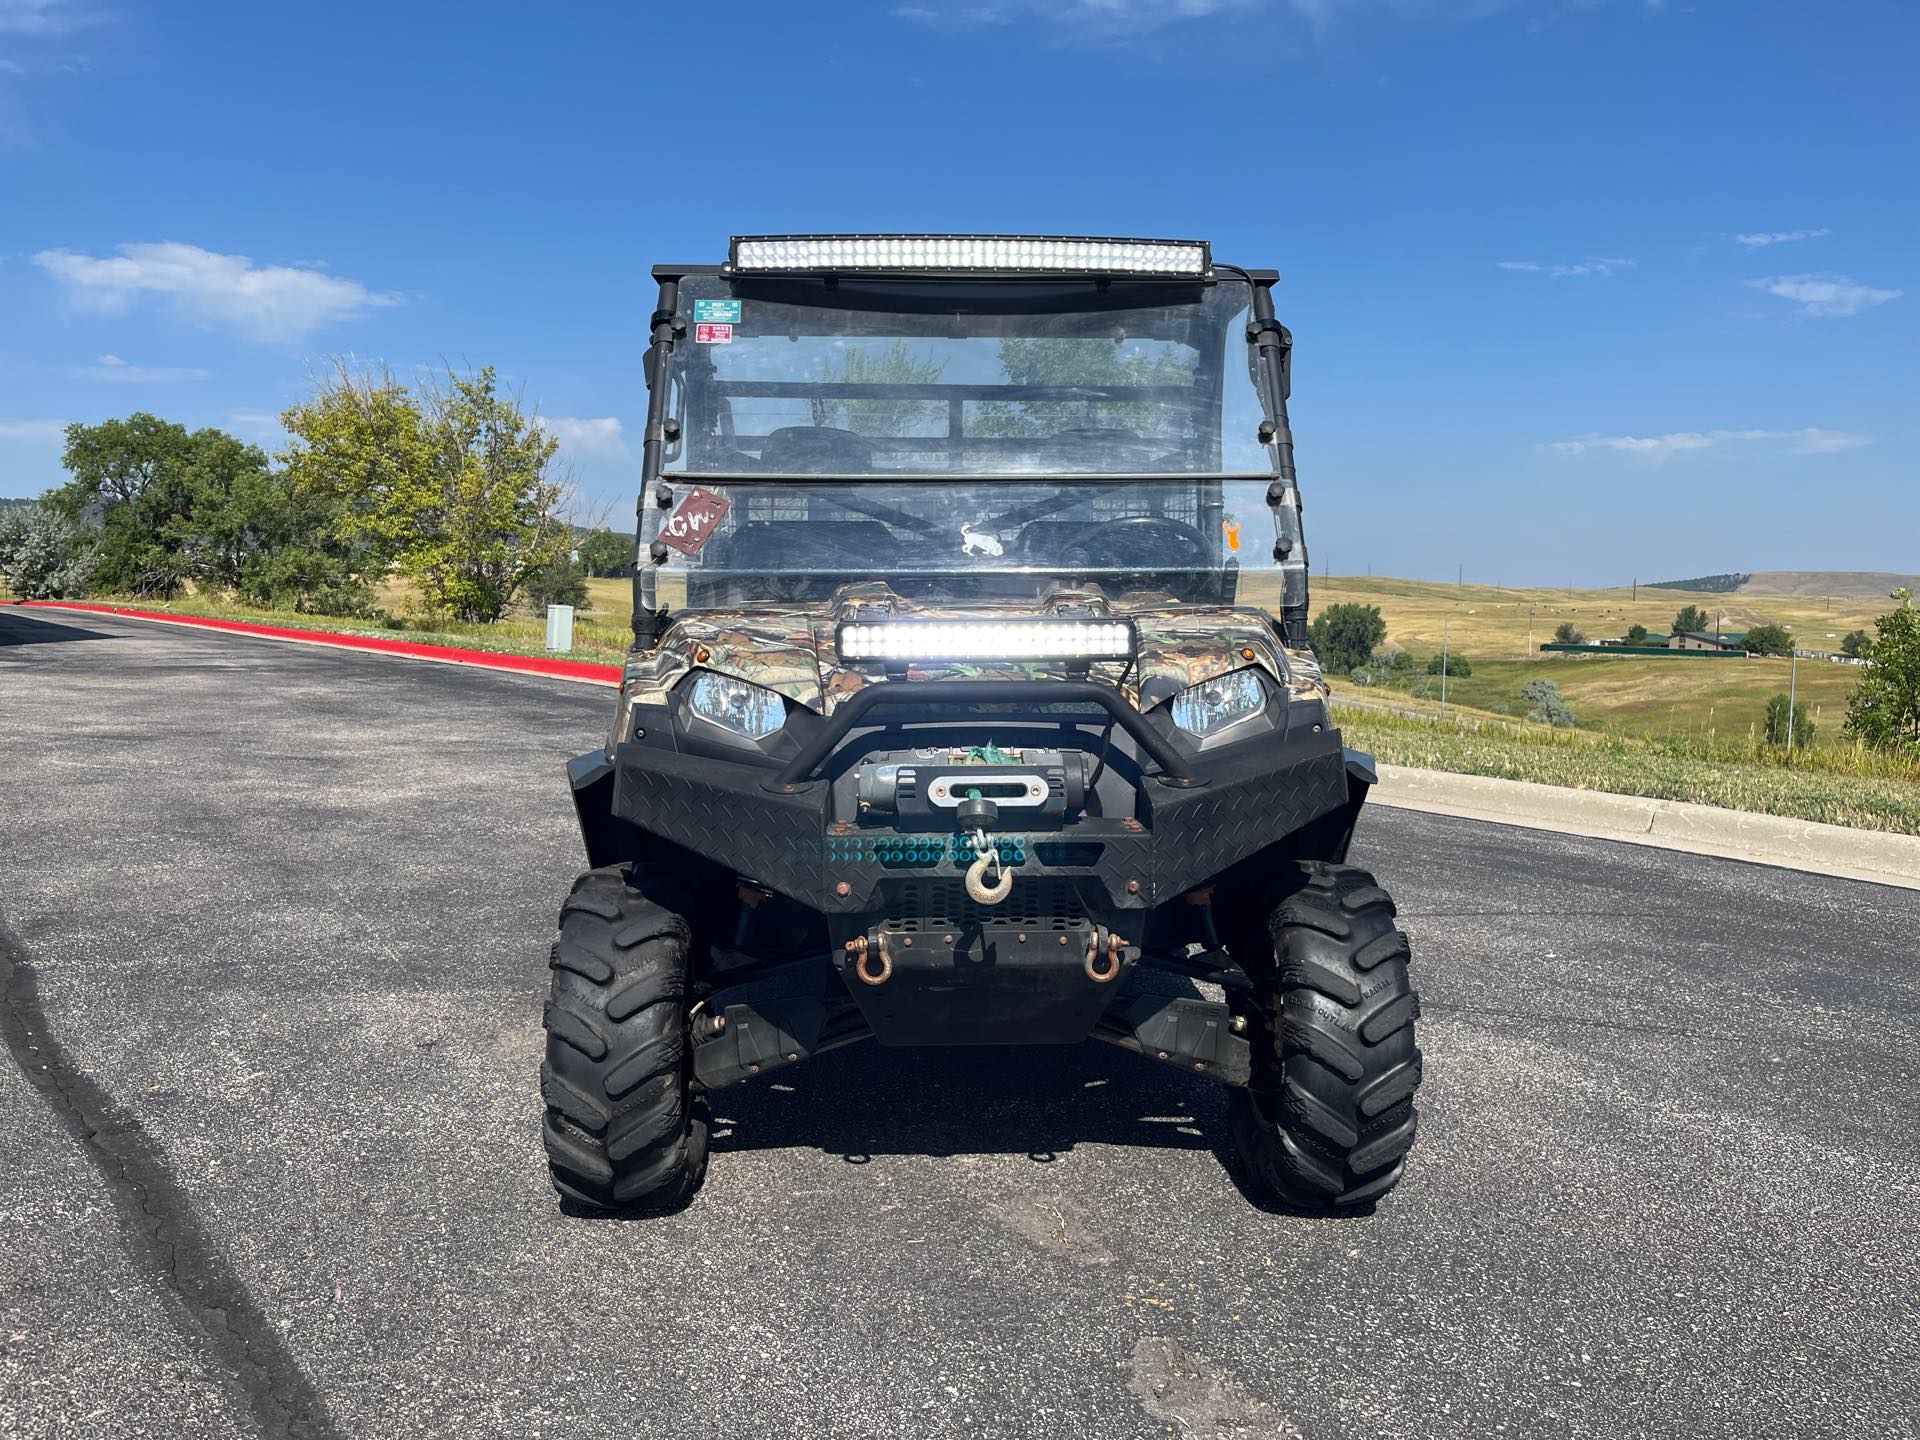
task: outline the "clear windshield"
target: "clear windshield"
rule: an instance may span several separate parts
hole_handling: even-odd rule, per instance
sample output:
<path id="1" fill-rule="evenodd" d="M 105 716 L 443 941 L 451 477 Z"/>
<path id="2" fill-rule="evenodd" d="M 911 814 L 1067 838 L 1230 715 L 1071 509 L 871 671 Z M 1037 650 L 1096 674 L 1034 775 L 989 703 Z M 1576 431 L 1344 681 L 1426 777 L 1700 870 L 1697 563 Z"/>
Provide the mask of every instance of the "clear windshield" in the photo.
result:
<path id="1" fill-rule="evenodd" d="M 642 574 L 660 604 L 706 607 L 821 601 L 850 580 L 884 579 L 902 594 L 935 602 L 1031 600 L 1058 584 L 1097 585 L 1110 596 L 1149 591 L 1182 601 L 1278 607 L 1305 584 L 1294 507 L 1269 505 L 1270 462 L 1244 325 L 1251 297 L 1246 283 L 906 282 L 687 278 L 680 293 L 687 334 L 673 347 L 670 404 L 681 431 L 665 462 L 669 504 L 646 506 L 645 539 L 663 541 L 665 561 Z"/>
<path id="2" fill-rule="evenodd" d="M 674 352 L 675 410 L 684 434 L 666 469 L 695 474 L 873 475 L 1264 474 L 1268 468 L 1244 327 L 1251 287 L 1231 279 L 1209 286 L 1146 282 L 996 282 L 745 280 L 693 277 L 682 283 L 681 312 L 689 330 Z"/>

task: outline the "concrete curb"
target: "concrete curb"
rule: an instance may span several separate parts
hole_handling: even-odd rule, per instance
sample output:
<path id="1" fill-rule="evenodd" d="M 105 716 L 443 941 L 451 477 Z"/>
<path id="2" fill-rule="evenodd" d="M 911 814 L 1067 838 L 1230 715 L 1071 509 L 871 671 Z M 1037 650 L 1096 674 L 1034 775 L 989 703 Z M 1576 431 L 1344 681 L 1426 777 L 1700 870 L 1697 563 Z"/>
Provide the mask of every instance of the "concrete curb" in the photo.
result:
<path id="1" fill-rule="evenodd" d="M 1519 781 L 1380 765 L 1380 782 L 1369 795 L 1369 802 L 1400 808 L 1733 859 L 1920 890 L 1920 837 L 1857 829 L 1677 801 L 1625 796 Z"/>

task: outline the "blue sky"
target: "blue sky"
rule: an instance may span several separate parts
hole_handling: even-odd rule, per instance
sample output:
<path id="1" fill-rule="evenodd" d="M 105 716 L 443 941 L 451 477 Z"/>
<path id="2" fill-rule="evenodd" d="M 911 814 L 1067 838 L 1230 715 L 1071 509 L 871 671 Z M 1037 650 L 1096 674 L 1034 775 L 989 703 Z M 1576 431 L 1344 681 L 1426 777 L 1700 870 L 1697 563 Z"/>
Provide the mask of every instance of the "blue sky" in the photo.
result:
<path id="1" fill-rule="evenodd" d="M 1920 569 L 1920 154 L 1920 10 L 1910 4 L 1611 0 L 884 0 L 877 3 L 283 5 L 0 0 L 0 494 L 32 494 L 59 479 L 59 426 L 142 410 L 278 444 L 276 419 L 331 356 L 392 364 L 492 363 L 553 421 L 589 497 L 629 518 L 644 400 L 639 364 L 654 261 L 720 259 L 731 232 L 957 230 L 1201 236 L 1226 260 L 1280 268 L 1279 310 L 1296 335 L 1294 416 L 1315 568 L 1508 583 L 1599 584 L 1745 568 Z"/>

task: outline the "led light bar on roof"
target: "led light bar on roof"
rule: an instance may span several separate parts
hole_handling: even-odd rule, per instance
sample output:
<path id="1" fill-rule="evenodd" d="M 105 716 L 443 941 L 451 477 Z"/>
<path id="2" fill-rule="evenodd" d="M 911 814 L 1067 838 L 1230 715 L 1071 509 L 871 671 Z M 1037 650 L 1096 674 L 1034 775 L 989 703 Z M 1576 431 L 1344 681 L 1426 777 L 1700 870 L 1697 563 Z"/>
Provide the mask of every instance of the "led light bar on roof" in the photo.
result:
<path id="1" fill-rule="evenodd" d="M 1211 271 L 1210 247 L 1204 242 L 1138 239 L 976 235 L 800 235 L 735 237 L 731 244 L 730 267 L 739 272 L 842 272 L 851 271 L 965 273 L 986 272 L 1206 277 Z"/>
<path id="2" fill-rule="evenodd" d="M 843 660 L 901 660 L 1126 659 L 1134 651 L 1134 628 L 1126 621 L 1007 620 L 1003 621 L 946 621 L 852 622 L 840 625 L 836 645 Z"/>

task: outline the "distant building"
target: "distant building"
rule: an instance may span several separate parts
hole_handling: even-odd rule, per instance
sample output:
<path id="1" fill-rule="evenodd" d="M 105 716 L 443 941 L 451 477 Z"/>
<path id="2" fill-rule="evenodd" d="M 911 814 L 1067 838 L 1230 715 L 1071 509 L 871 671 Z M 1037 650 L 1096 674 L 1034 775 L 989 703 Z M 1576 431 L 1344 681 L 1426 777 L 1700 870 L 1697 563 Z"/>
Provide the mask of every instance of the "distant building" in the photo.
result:
<path id="1" fill-rule="evenodd" d="M 1745 632 L 1727 632 L 1717 635 L 1710 632 L 1690 632 L 1675 632 L 1668 639 L 1667 648 L 1679 650 L 1701 650 L 1735 652 L 1744 652 Z"/>

